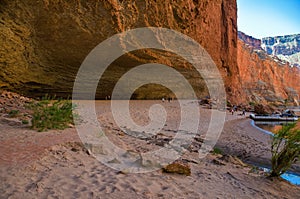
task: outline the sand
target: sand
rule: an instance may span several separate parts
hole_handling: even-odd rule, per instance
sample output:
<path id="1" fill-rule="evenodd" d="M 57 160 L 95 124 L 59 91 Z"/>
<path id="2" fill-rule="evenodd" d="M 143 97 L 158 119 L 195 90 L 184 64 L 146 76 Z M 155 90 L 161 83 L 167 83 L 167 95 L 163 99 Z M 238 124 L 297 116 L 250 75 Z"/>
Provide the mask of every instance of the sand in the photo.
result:
<path id="1" fill-rule="evenodd" d="M 7 119 L 2 115 L 0 119 L 0 198 L 297 198 L 300 194 L 300 187 L 291 184 L 284 180 L 267 178 L 264 172 L 256 169 L 249 164 L 270 165 L 270 136 L 261 132 L 250 124 L 250 120 L 245 116 L 227 114 L 224 128 L 217 145 L 225 155 L 211 154 L 200 160 L 197 151 L 197 146 L 201 145 L 199 139 L 192 142 L 193 147 L 180 158 L 191 166 L 191 175 L 187 176 L 176 174 L 168 174 L 158 170 L 151 172 L 139 174 L 118 171 L 106 166 L 94 158 L 81 144 L 75 128 L 71 128 L 63 130 L 53 130 L 46 132 L 37 132 L 12 119 Z M 139 152 L 144 152 L 156 149 L 161 144 L 162 138 L 172 138 L 178 124 L 180 110 L 176 101 L 163 103 L 159 101 L 133 101 L 131 105 L 131 115 L 135 122 L 142 124 L 149 122 L 147 111 L 152 104 L 159 103 L 166 108 L 168 115 L 166 126 L 156 140 L 146 140 L 135 138 L 124 133 L 118 128 L 112 118 L 109 101 L 97 101 L 97 115 L 104 131 L 111 141 L 124 149 Z M 201 115 L 200 126 L 200 133 L 206 132 L 210 118 L 210 110 L 204 108 L 199 111 Z M 296 164 L 293 169 L 300 172 Z"/>

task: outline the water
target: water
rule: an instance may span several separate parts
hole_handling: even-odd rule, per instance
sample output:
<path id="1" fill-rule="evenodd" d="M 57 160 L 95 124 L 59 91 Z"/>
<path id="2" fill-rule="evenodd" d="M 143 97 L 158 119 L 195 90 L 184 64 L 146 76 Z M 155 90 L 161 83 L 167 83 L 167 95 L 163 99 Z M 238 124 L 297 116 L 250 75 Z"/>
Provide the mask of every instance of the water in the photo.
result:
<path id="1" fill-rule="evenodd" d="M 293 184 L 298 185 L 299 187 L 300 183 L 300 176 L 298 175 L 286 172 L 287 173 L 282 174 L 281 177 L 286 180 Z"/>
<path id="2" fill-rule="evenodd" d="M 297 185 L 299 186 L 300 184 L 300 176 L 296 174 L 289 172 L 285 172 L 287 173 L 282 174 L 280 177 L 288 181 L 292 184 Z M 270 172 L 270 169 L 269 168 L 259 167 L 261 169 L 265 172 Z"/>
<path id="3" fill-rule="evenodd" d="M 269 132 L 268 134 L 272 133 L 273 134 L 279 131 L 282 127 L 284 125 L 292 124 L 293 122 L 284 121 L 276 122 L 260 121 L 256 121 L 255 120 L 254 125 L 265 131 Z"/>
<path id="4" fill-rule="evenodd" d="M 257 128 L 260 128 L 263 132 L 267 134 L 272 135 L 282 128 L 283 125 L 286 125 L 294 122 L 262 122 L 256 121 L 255 123 L 252 119 L 252 125 Z M 300 185 L 300 176 L 296 174 L 288 172 L 285 173 L 281 175 L 281 179 L 282 178 L 286 180 L 295 185 Z M 270 171 L 270 170 L 266 168 L 262 168 L 268 172 Z"/>

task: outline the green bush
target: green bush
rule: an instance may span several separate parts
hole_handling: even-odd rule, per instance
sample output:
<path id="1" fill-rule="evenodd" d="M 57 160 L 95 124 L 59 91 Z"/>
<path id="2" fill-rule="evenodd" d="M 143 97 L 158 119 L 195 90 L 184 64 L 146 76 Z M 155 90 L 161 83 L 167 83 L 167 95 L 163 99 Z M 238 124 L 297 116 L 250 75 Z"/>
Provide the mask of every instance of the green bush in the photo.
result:
<path id="1" fill-rule="evenodd" d="M 213 149 L 213 154 L 218 154 L 223 155 L 223 151 L 219 148 L 215 147 Z"/>
<path id="2" fill-rule="evenodd" d="M 22 120 L 22 124 L 29 124 L 29 121 L 27 120 Z"/>
<path id="3" fill-rule="evenodd" d="M 43 131 L 49 129 L 63 129 L 67 128 L 71 124 L 73 124 L 73 116 L 72 112 L 73 110 L 73 106 L 71 100 L 66 100 L 51 98 L 47 96 L 46 97 L 42 99 L 42 100 L 32 104 L 31 109 L 33 110 L 32 121 L 32 127 L 33 129 L 37 129 L 39 131 Z"/>
<path id="4" fill-rule="evenodd" d="M 15 117 L 19 115 L 20 111 L 18 110 L 12 110 L 8 113 L 9 117 Z"/>
<path id="5" fill-rule="evenodd" d="M 256 104 L 256 102 L 250 101 L 249 104 L 251 106 L 255 106 Z"/>
<path id="6" fill-rule="evenodd" d="M 275 134 L 272 143 L 272 149 L 271 147 L 272 157 L 271 161 L 272 163 L 272 169 L 270 175 L 272 177 L 278 177 L 289 169 L 293 163 L 294 163 L 299 159 L 300 155 L 300 129 L 295 128 L 296 124 L 295 122 L 294 124 L 290 124 L 285 126 Z"/>

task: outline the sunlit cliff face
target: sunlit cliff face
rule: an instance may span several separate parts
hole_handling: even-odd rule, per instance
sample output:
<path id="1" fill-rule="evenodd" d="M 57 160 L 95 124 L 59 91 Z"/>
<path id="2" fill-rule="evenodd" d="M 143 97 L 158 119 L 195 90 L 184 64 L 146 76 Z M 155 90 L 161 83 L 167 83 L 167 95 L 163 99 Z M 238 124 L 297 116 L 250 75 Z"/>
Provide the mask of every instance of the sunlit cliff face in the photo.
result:
<path id="1" fill-rule="evenodd" d="M 42 96 L 48 93 L 66 97 L 71 94 L 75 77 L 82 62 L 92 49 L 106 39 L 117 33 L 135 28 L 151 26 L 173 29 L 189 36 L 202 45 L 213 59 L 222 75 L 224 81 L 228 99 L 233 103 L 247 103 L 251 101 L 269 101 L 291 99 L 296 99 L 299 94 L 299 74 L 297 70 L 286 67 L 268 57 L 264 52 L 255 52 L 237 41 L 237 11 L 236 2 L 231 0 L 217 0 L 157 1 L 152 0 L 140 1 L 116 1 L 112 0 L 104 1 L 97 0 L 77 1 L 40 1 L 2 0 L 0 14 L 0 45 L 0 88 L 16 91 L 29 96 Z M 107 77 L 98 88 L 96 98 L 105 98 L 111 91 L 119 77 L 132 67 L 142 64 L 152 62 L 164 64 L 177 69 L 186 76 L 200 97 L 208 95 L 205 83 L 185 61 L 168 52 L 163 53 L 151 50 L 146 50 L 130 53 L 114 62 L 110 67 Z M 154 97 L 149 90 L 142 88 L 135 93 L 136 98 L 157 98 L 157 91 Z M 158 88 L 158 93 L 164 93 L 169 91 Z"/>
<path id="2" fill-rule="evenodd" d="M 2 0 L 0 10 L 0 41 L 1 45 L 0 52 L 0 87 L 19 92 L 29 96 L 42 96 L 46 93 L 50 93 L 65 97 L 70 95 L 77 72 L 82 62 L 92 49 L 100 43 L 113 35 L 130 29 L 149 26 L 154 27 L 162 27 L 172 29 L 187 35 L 202 45 L 211 56 L 218 67 L 224 79 L 228 96 L 236 98 L 241 90 L 237 75 L 237 64 L 236 53 L 237 47 L 236 2 L 231 0 L 189 0 L 185 1 L 177 0 L 169 0 L 163 1 L 149 0 L 141 1 L 137 0 L 123 1 L 108 0 L 106 1 L 98 0 L 76 1 L 78 0 L 59 1 Z M 110 66 L 114 68 L 112 73 L 99 88 L 96 97 L 103 98 L 110 92 L 114 85 L 115 79 L 130 67 L 144 63 L 155 62 L 168 65 L 174 67 L 181 68 L 187 77 L 194 76 L 188 65 L 181 61 L 177 62 L 173 55 L 169 53 L 159 53 L 151 51 L 128 55 L 124 60 L 117 60 Z M 192 80 L 194 88 L 205 88 L 205 84 Z M 198 89 L 201 95 L 207 95 Z"/>
<path id="3" fill-rule="evenodd" d="M 293 102 L 297 104 L 299 100 L 300 88 L 300 69 L 297 67 L 293 67 L 289 64 L 279 59 L 278 57 L 270 55 L 259 46 L 252 45 L 252 43 L 258 43 L 259 40 L 250 37 L 244 34 L 238 44 L 238 60 L 239 72 L 243 87 L 246 90 L 248 99 L 253 101 L 284 102 Z"/>

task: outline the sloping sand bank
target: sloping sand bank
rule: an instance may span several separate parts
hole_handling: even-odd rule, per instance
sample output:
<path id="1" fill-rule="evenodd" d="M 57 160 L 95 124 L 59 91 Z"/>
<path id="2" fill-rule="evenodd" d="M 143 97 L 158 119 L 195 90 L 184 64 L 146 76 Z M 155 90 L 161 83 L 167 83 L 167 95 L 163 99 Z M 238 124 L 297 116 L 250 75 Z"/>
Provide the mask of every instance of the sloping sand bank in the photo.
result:
<path id="1" fill-rule="evenodd" d="M 251 126 L 250 121 L 239 116 L 227 115 L 224 129 L 217 145 L 226 155 L 209 154 L 205 159 L 199 159 L 198 154 L 192 150 L 181 158 L 191 166 L 191 176 L 185 176 L 177 174 L 166 174 L 160 170 L 142 174 L 135 174 L 117 171 L 104 165 L 91 156 L 81 145 L 76 130 L 73 128 L 62 131 L 36 132 L 19 123 L 10 123 L 3 119 L 0 123 L 0 198 L 140 198 L 297 198 L 300 194 L 300 188 L 283 180 L 272 180 L 265 177 L 263 172 L 254 169 L 231 155 L 236 156 L 245 161 L 268 165 L 268 160 L 270 155 L 269 146 L 270 137 Z M 112 141 L 125 149 L 139 151 L 152 150 L 158 147 L 157 143 L 135 138 L 120 132 L 112 120 L 109 109 L 110 103 L 106 101 L 97 103 L 97 109 L 98 117 L 107 135 Z M 151 104 L 162 102 L 144 101 L 137 101 L 132 104 L 131 115 L 136 122 L 143 124 L 147 121 L 147 117 L 141 117 Z M 171 132 L 177 125 L 178 104 L 174 102 L 162 104 L 171 115 L 164 132 Z M 210 114 L 208 109 L 201 109 L 201 131 L 205 130 Z"/>

